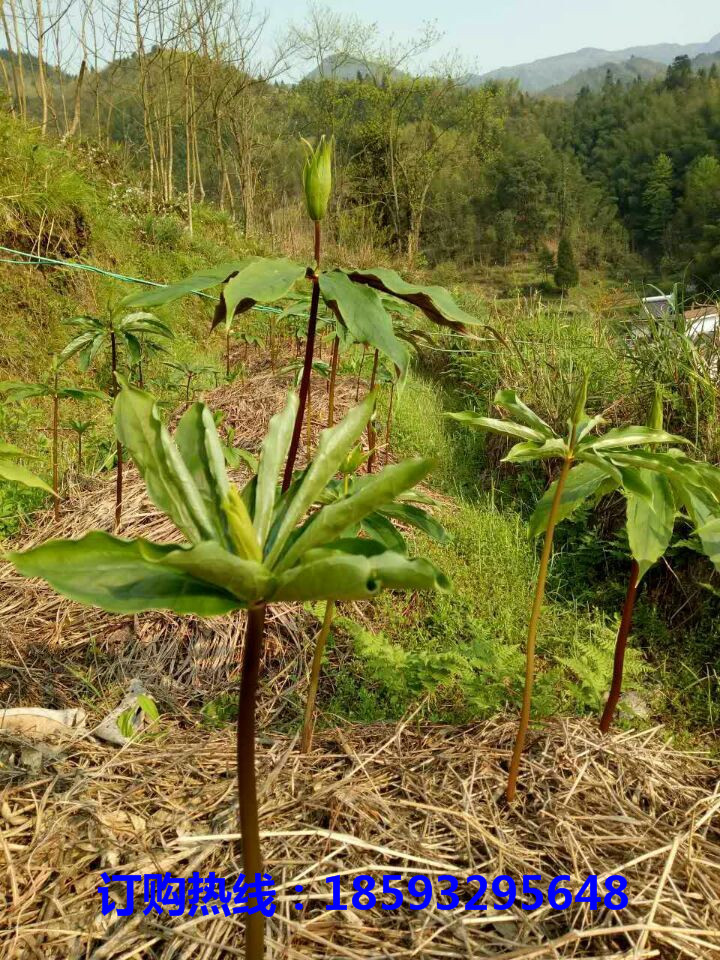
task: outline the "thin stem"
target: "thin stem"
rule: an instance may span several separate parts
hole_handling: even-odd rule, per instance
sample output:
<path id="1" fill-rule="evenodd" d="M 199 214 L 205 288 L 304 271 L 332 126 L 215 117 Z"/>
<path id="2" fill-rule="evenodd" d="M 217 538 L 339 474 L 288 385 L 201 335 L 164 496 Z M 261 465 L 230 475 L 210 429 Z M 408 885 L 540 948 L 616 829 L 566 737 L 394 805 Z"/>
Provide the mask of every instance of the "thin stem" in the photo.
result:
<path id="1" fill-rule="evenodd" d="M 226 377 L 229 381 L 230 375 L 230 331 L 228 327 L 226 330 Z"/>
<path id="2" fill-rule="evenodd" d="M 82 468 L 82 435 L 80 432 L 78 435 L 78 453 L 77 472 L 79 478 Z"/>
<path id="3" fill-rule="evenodd" d="M 367 424 L 369 455 L 367 463 L 367 473 L 372 475 L 373 469 L 377 442 L 377 438 L 374 426 L 374 412 Z M 369 390 L 369 393 L 373 391 L 375 387 L 379 356 L 379 352 L 376 348 L 374 355 L 374 359 Z"/>
<path id="4" fill-rule="evenodd" d="M 263 869 L 260 842 L 255 763 L 255 709 L 258 679 L 265 625 L 266 605 L 249 608 L 243 653 L 241 687 L 239 696 L 236 731 L 237 780 L 243 871 L 247 882 L 254 882 Z M 262 913 L 246 914 L 245 960 L 264 960 L 264 917 Z M 248 906 L 253 907 L 257 905 L 257 897 L 248 899 Z"/>
<path id="5" fill-rule="evenodd" d="M 527 731 L 529 725 L 535 664 L 535 649 L 538 627 L 544 596 L 551 551 L 560 502 L 572 461 L 570 457 L 564 460 L 550 510 L 540 563 L 528 633 L 526 652 L 526 670 L 522 709 L 509 772 L 506 794 L 509 803 L 515 799 L 518 771 Z"/>
<path id="6" fill-rule="evenodd" d="M 308 753 L 312 748 L 315 706 L 324 651 L 329 634 L 335 610 L 335 601 L 331 599 L 327 601 L 322 626 L 316 640 L 304 716 L 301 741 L 301 753 Z"/>
<path id="7" fill-rule="evenodd" d="M 628 639 L 632 625 L 632 620 L 639 579 L 640 570 L 637 561 L 633 559 L 622 614 L 621 622 L 616 641 L 611 689 L 600 722 L 600 730 L 604 733 L 608 733 L 621 695 L 625 656 Z"/>
<path id="8" fill-rule="evenodd" d="M 285 468 L 282 487 L 283 493 L 289 488 L 297 456 L 311 377 L 320 293 L 318 273 L 320 262 L 320 243 L 321 235 L 319 222 L 315 220 L 315 255 L 316 267 L 312 279 L 312 292 L 305 353 L 300 389 L 298 410 L 296 415 L 291 443 Z"/>
<path id="9" fill-rule="evenodd" d="M 59 410 L 59 400 L 57 392 L 58 386 L 58 377 L 56 372 L 54 380 L 55 392 L 53 396 L 53 421 L 52 460 L 53 490 L 55 494 L 54 501 L 54 518 L 56 522 L 60 519 L 59 481 L 58 450 L 59 443 L 58 434 Z"/>
<path id="10" fill-rule="evenodd" d="M 385 452 L 384 463 L 387 467 L 390 455 L 390 442 L 392 422 L 393 412 L 394 388 L 394 383 L 391 383 L 390 392 L 388 415 L 386 427 L 385 444 Z"/>
<path id="11" fill-rule="evenodd" d="M 360 363 L 358 370 L 356 382 L 356 387 L 355 402 L 357 403 L 359 399 L 359 393 L 362 370 L 364 363 L 367 349 L 366 345 L 363 345 L 363 351 Z"/>
<path id="12" fill-rule="evenodd" d="M 328 394 L 328 427 L 332 427 L 334 423 L 335 390 L 338 364 L 339 358 L 339 339 L 336 335 L 333 344 L 332 358 Z"/>
<path id="13" fill-rule="evenodd" d="M 116 496 L 114 520 L 114 526 L 115 532 L 119 528 L 121 520 L 122 510 L 123 488 L 123 447 L 118 438 L 116 448 Z M 111 394 L 114 399 L 117 394 L 117 381 L 116 377 L 117 367 L 117 345 L 115 332 L 111 330 Z"/>
<path id="14" fill-rule="evenodd" d="M 306 438 L 307 460 L 310 461 L 312 452 L 312 370 L 308 384 L 308 388 L 306 404 Z"/>

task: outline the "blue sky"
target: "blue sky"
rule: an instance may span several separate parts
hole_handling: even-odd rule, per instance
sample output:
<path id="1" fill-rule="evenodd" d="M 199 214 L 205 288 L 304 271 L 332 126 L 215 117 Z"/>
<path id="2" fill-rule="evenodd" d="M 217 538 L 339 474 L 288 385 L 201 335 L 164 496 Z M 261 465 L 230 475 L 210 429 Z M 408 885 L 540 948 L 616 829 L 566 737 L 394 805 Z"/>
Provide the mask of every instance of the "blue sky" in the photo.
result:
<path id="1" fill-rule="evenodd" d="M 705 41 L 720 31 L 720 6 L 716 0 L 539 0 L 364 0 L 326 0 L 328 6 L 339 13 L 354 14 L 366 22 L 377 22 L 385 33 L 392 33 L 399 40 L 406 39 L 425 21 L 435 21 L 445 34 L 434 55 L 457 50 L 468 65 L 479 72 L 566 52 L 588 46 L 616 49 L 634 45 L 667 42 L 683 43 Z M 302 20 L 304 5 L 294 0 L 258 0 L 256 8 L 267 7 L 271 31 L 281 32 L 286 22 Z"/>

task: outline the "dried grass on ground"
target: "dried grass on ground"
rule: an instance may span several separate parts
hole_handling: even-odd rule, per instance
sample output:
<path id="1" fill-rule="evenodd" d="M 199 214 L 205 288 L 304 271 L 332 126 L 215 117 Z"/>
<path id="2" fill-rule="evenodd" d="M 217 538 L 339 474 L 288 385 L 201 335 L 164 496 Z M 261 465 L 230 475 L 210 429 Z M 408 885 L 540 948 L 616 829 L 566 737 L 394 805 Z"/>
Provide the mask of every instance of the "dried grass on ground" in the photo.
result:
<path id="1" fill-rule="evenodd" d="M 716 762 L 669 746 L 661 729 L 602 738 L 590 722 L 561 720 L 534 734 L 523 768 L 524 787 L 518 804 L 509 810 L 501 798 L 516 719 L 500 717 L 469 728 L 438 726 L 351 726 L 318 733 L 312 757 L 299 757 L 295 739 L 276 732 L 261 735 L 258 760 L 266 865 L 278 884 L 278 911 L 268 927 L 272 959 L 319 958 L 326 960 L 441 960 L 599 958 L 706 958 L 720 954 L 720 789 Z M 86 707 L 90 726 L 116 703 L 129 677 L 142 678 L 164 711 L 157 734 L 120 749 L 85 739 L 43 745 L 39 751 L 15 737 L 0 734 L 0 958 L 216 960 L 243 955 L 241 917 L 101 917 L 98 887 L 100 870 L 125 873 L 210 871 L 234 879 L 240 871 L 237 853 L 233 731 L 204 729 L 195 708 L 237 681 L 243 615 L 206 621 L 155 614 L 132 619 L 111 616 L 58 599 L 44 585 L 21 580 L 6 567 L 0 568 L 0 696 L 2 703 Z M 613 913 L 576 904 L 567 910 L 456 912 L 425 910 L 325 912 L 328 890 L 323 878 L 340 873 L 347 892 L 358 873 L 455 876 L 539 873 L 545 880 L 567 873 L 575 890 L 588 874 L 628 876 L 629 907 Z M 305 681 L 309 626 L 307 614 L 282 606 L 274 610 L 266 652 L 259 716 L 264 731 L 294 729 Z M 225 410 L 241 445 L 256 450 L 268 419 L 280 405 L 284 388 L 276 377 L 260 374 L 249 384 L 221 388 L 209 400 Z M 59 525 L 45 517 L 23 543 L 111 526 L 113 481 L 109 478 L 78 492 Z M 145 498 L 139 478 L 129 472 L 124 532 L 167 540 L 173 529 Z M 302 883 L 307 904 L 301 915 L 295 909 L 295 883 Z M 341 387 L 342 407 L 353 401 L 354 384 Z"/>

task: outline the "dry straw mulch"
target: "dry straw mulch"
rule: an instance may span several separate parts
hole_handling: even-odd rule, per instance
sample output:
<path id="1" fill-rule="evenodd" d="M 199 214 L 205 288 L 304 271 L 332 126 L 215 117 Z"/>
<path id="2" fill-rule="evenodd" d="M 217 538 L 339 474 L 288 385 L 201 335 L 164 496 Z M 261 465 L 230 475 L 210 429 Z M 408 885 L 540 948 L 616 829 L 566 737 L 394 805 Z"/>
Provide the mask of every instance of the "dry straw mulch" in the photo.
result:
<path id="1" fill-rule="evenodd" d="M 501 798 L 516 719 L 497 718 L 470 728 L 417 726 L 412 717 L 398 726 L 347 727 L 319 733 L 311 757 L 299 757 L 295 740 L 277 733 L 260 736 L 258 763 L 266 864 L 278 884 L 278 911 L 268 925 L 271 959 L 320 958 L 327 960 L 441 960 L 597 958 L 707 958 L 720 954 L 720 767 L 706 757 L 674 749 L 660 730 L 601 737 L 591 723 L 561 720 L 534 734 L 523 765 L 523 789 L 517 805 L 509 810 Z M 119 749 L 86 738 L 43 746 L 38 753 L 16 738 L 0 736 L 0 952 L 1 960 L 126 960 L 144 958 L 211 960 L 242 955 L 242 917 L 101 917 L 99 873 L 215 872 L 232 880 L 238 876 L 233 731 L 203 728 L 195 708 L 236 684 L 244 616 L 201 620 L 156 614 L 135 618 L 114 617 L 58 599 L 44 584 L 21 580 L 7 566 L 0 568 L 0 704 L 86 707 L 91 725 L 118 701 L 130 676 L 142 679 L 164 711 L 157 735 Z M 627 875 L 630 904 L 618 913 L 575 905 L 566 910 L 452 911 L 326 911 L 328 875 L 341 874 L 345 892 L 365 872 L 387 873 L 465 876 L 540 873 L 545 889 L 551 877 L 569 873 L 575 890 L 589 873 Z M 306 681 L 309 614 L 280 605 L 273 610 L 265 656 L 259 716 L 261 731 L 295 729 Z M 281 405 L 285 384 L 269 371 L 258 370 L 251 382 L 217 390 L 208 398 L 238 431 L 238 444 L 256 450 L 268 419 Z M 112 477 L 76 491 L 59 524 L 43 517 L 22 545 L 112 525 Z M 146 498 L 139 477 L 128 472 L 124 533 L 166 540 L 176 533 Z M 340 410 L 354 401 L 354 382 L 340 385 Z M 303 884 L 306 909 L 296 912 L 296 883 Z"/>
<path id="2" fill-rule="evenodd" d="M 258 756 L 266 865 L 278 887 L 278 910 L 269 924 L 270 958 L 341 958 L 547 960 L 558 958 L 708 958 L 720 952 L 720 794 L 716 765 L 668 746 L 658 730 L 603 738 L 586 721 L 558 721 L 536 736 L 524 766 L 524 788 L 517 806 L 508 810 L 501 798 L 514 720 L 497 719 L 471 728 L 388 726 L 342 728 L 321 734 L 309 759 L 298 754 L 296 741 L 281 737 L 264 738 Z M 67 746 L 37 776 L 9 778 L 2 800 L 4 877 L 0 882 L 0 957 L 112 960 L 155 957 L 206 960 L 243 955 L 241 917 L 178 917 L 102 917 L 97 889 L 101 869 L 121 873 L 210 871 L 234 880 L 238 874 L 233 737 L 230 729 L 212 733 L 164 722 L 160 737 L 118 750 L 86 740 Z M 614 913 L 575 905 L 566 910 L 476 912 L 424 910 L 326 912 L 327 876 L 339 874 L 347 892 L 358 873 L 455 876 L 539 873 L 545 889 L 551 876 L 570 874 L 575 890 L 589 873 L 623 873 L 628 879 L 629 907 Z M 297 882 L 304 887 L 305 910 L 295 910 Z"/>

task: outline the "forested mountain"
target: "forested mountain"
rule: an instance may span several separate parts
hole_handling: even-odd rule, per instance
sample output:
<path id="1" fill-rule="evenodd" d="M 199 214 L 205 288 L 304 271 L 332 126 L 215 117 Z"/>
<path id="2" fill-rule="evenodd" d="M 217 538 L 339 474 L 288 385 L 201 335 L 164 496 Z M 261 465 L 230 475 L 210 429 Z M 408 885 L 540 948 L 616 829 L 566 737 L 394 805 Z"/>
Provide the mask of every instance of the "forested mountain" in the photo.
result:
<path id="1" fill-rule="evenodd" d="M 525 95 L 514 83 L 491 82 L 472 87 L 463 75 L 414 76 L 373 48 L 353 56 L 328 54 L 305 59 L 339 68 L 295 83 L 278 82 L 272 69 L 261 69 L 250 55 L 256 35 L 227 20 L 228 33 L 211 42 L 211 26 L 185 43 L 138 45 L 130 36 L 122 54 L 98 70 L 89 65 L 76 76 L 50 67 L 35 56 L 1 58 L 7 110 L 40 123 L 41 130 L 118 151 L 144 175 L 156 207 L 192 227 L 195 202 L 211 199 L 230 215 L 246 235 L 272 235 L 281 244 L 297 234 L 298 185 L 295 172 L 302 154 L 300 138 L 332 133 L 336 140 L 336 182 L 330 225 L 337 243 L 358 260 L 368 251 L 386 248 L 411 262 L 501 263 L 555 249 L 562 234 L 571 237 L 580 266 L 604 267 L 622 278 L 682 276 L 687 267 L 701 285 L 720 288 L 720 81 L 714 56 L 678 57 L 658 76 L 643 80 L 643 72 L 653 72 L 647 60 L 631 60 L 638 77 L 630 84 L 606 69 L 598 89 L 585 82 L 572 100 Z"/>
<path id="2" fill-rule="evenodd" d="M 720 52 L 720 33 L 716 33 L 709 41 L 683 45 L 671 43 L 629 47 L 621 50 L 611 51 L 590 47 L 573 52 L 539 59 L 533 62 L 499 68 L 475 77 L 477 84 L 492 80 L 516 80 L 524 92 L 541 92 L 552 86 L 563 83 L 579 72 L 613 63 L 623 63 L 635 57 L 668 65 L 678 56 L 695 57 L 702 54 Z"/>

